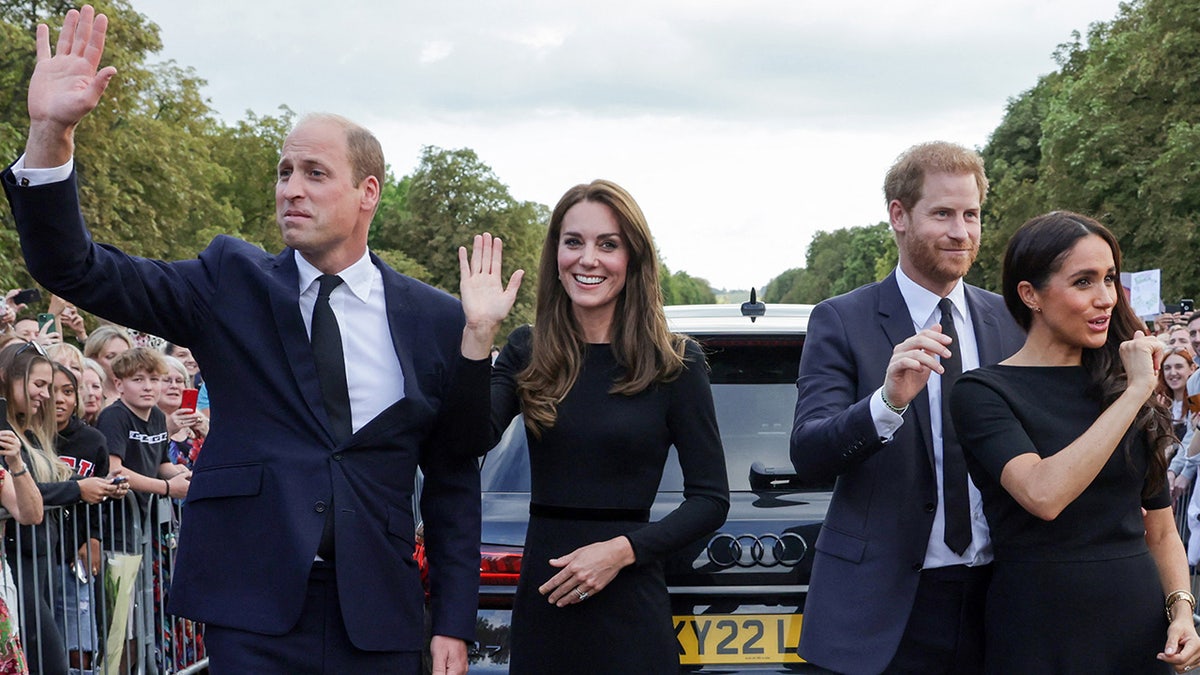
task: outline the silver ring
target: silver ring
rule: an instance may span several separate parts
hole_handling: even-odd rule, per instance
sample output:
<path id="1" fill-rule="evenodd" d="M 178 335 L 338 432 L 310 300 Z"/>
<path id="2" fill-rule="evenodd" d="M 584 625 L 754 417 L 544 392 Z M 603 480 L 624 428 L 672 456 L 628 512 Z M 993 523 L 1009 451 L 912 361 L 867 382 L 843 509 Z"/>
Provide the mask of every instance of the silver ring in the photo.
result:
<path id="1" fill-rule="evenodd" d="M 589 593 L 582 591 L 578 586 L 574 590 L 580 600 L 584 600 L 588 597 Z"/>

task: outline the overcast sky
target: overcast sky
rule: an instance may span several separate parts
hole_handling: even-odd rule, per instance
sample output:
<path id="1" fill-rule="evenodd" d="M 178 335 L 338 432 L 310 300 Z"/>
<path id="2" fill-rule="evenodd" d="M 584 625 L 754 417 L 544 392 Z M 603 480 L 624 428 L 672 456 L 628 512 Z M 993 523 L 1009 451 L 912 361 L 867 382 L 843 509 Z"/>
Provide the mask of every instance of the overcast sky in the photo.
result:
<path id="1" fill-rule="evenodd" d="M 887 217 L 880 188 L 885 171 L 899 153 L 916 142 L 941 138 L 980 148 L 1001 119 L 1007 101 L 1056 68 L 1051 54 L 1077 30 L 1114 18 L 1120 0 L 609 0 L 603 3 L 562 0 L 396 2 L 392 0 L 257 0 L 206 2 L 132 0 L 134 7 L 162 27 L 163 57 L 196 69 L 217 112 L 232 122 L 248 111 L 272 115 L 282 103 L 298 112 L 329 111 L 347 115 L 377 132 L 395 175 L 411 173 L 423 145 L 473 148 L 518 198 L 553 205 L 569 186 L 603 176 L 627 187 L 643 208 L 667 264 L 727 289 L 760 286 L 788 268 L 803 266 L 806 249 L 815 231 L 872 224 Z"/>

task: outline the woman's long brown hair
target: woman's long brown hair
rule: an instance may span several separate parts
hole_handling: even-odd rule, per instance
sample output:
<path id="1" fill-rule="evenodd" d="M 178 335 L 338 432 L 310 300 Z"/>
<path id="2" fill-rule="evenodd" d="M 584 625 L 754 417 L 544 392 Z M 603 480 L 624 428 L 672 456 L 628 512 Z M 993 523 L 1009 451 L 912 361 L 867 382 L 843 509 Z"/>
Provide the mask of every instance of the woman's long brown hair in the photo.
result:
<path id="1" fill-rule="evenodd" d="M 584 334 L 573 313 L 571 301 L 560 281 L 556 254 L 566 211 L 576 204 L 587 201 L 605 204 L 617 219 L 629 256 L 625 286 L 617 299 L 611 330 L 611 345 L 614 355 L 624 374 L 612 386 L 609 393 L 629 395 L 637 394 L 657 382 L 670 381 L 680 374 L 684 361 L 685 339 L 668 331 L 663 306 L 657 254 L 643 212 L 629 193 L 611 181 L 596 180 L 588 184 L 577 185 L 566 192 L 553 211 L 541 254 L 531 361 L 518 378 L 518 389 L 528 430 L 536 437 L 555 424 L 558 405 L 574 385 L 581 369 L 586 343 Z"/>

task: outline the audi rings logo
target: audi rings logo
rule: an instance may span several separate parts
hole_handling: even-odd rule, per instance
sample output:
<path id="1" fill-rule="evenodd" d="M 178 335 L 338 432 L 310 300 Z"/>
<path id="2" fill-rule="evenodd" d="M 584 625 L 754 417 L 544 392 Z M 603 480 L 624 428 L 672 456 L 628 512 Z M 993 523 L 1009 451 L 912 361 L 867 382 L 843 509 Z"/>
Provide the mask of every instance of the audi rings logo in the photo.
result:
<path id="1" fill-rule="evenodd" d="M 709 560 L 718 567 L 725 568 L 736 566 L 746 568 L 757 566 L 770 567 L 780 566 L 795 567 L 807 554 L 807 544 L 801 536 L 795 533 L 790 532 L 782 535 L 770 534 L 759 535 L 745 534 L 735 536 L 724 532 L 715 536 L 707 544 L 707 552 Z"/>

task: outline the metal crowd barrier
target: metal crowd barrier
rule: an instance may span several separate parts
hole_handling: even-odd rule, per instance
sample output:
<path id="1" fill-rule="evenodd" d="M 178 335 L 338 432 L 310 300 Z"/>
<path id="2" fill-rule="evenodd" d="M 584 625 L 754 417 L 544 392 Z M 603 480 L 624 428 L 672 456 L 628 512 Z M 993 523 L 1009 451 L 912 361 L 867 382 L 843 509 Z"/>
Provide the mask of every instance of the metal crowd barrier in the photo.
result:
<path id="1" fill-rule="evenodd" d="M 0 593 L 20 629 L 20 640 L 32 675 L 186 675 L 207 669 L 203 624 L 168 614 L 165 608 L 174 558 L 181 507 L 169 499 L 144 494 L 140 505 L 131 491 L 126 499 L 93 506 L 46 507 L 44 524 L 35 527 L 19 526 L 12 520 L 5 521 L 5 564 L 0 571 Z M 91 550 L 77 547 L 100 533 L 99 575 L 89 574 L 94 567 Z"/>
<path id="2" fill-rule="evenodd" d="M 1186 551 L 1189 547 L 1189 540 L 1192 535 L 1188 515 L 1188 508 L 1194 495 L 1196 479 L 1174 500 L 1173 509 L 1176 525 Z M 1200 566 L 1189 566 L 1191 574 L 1191 589 L 1194 595 L 1200 596 L 1200 577 L 1197 573 Z M 1200 611 L 1194 617 L 1198 625 L 1200 625 Z"/>

